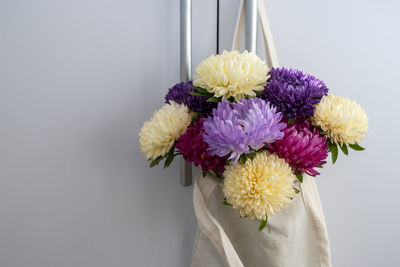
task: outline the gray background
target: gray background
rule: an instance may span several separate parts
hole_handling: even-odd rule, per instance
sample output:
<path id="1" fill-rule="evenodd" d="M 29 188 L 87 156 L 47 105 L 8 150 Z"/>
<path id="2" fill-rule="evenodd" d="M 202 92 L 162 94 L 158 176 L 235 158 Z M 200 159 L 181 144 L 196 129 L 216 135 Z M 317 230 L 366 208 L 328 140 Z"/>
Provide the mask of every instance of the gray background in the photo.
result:
<path id="1" fill-rule="evenodd" d="M 168 88 L 179 80 L 179 0 L 138 0 L 72 0 L 68 1 L 44 0 L 0 0 L 0 267 L 121 266 L 189 266 L 196 224 L 192 206 L 192 188 L 183 188 L 179 183 L 177 161 L 167 170 L 157 168 L 149 169 L 148 164 L 139 151 L 138 132 L 142 125 L 163 102 L 162 97 Z M 342 154 L 334 168 L 329 163 L 317 179 L 329 229 L 334 266 L 348 267 L 361 266 L 398 266 L 400 178 L 398 171 L 399 149 L 399 60 L 400 34 L 399 1 L 372 1 L 266 0 L 281 64 L 299 68 L 324 80 L 332 91 L 357 100 L 369 112 L 370 130 L 363 144 L 368 149 L 361 153 L 352 152 L 346 159 Z M 215 0 L 193 0 L 193 65 L 213 52 L 215 48 Z M 239 0 L 221 0 L 221 45 L 229 50 Z"/>

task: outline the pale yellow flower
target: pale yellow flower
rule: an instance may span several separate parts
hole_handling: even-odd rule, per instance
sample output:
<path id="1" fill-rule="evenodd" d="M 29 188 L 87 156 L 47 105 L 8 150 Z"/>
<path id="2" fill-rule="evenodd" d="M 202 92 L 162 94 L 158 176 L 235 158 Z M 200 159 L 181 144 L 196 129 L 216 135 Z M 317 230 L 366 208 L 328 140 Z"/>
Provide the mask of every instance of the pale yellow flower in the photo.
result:
<path id="1" fill-rule="evenodd" d="M 174 143 L 179 137 L 180 135 L 184 134 L 187 128 L 191 124 L 192 115 L 186 105 L 180 104 L 170 101 L 170 103 L 165 105 L 160 109 L 154 112 L 153 116 L 150 120 L 145 122 L 139 133 L 141 150 L 144 156 L 148 159 L 153 160 L 160 156 L 165 156 L 172 147 Z"/>
<path id="2" fill-rule="evenodd" d="M 257 96 L 255 92 L 264 90 L 264 85 L 266 84 L 267 76 L 269 70 L 264 61 L 259 58 L 256 54 L 246 51 L 242 53 L 235 51 L 230 52 L 224 51 L 222 55 L 210 56 L 197 66 L 193 82 L 194 85 L 205 89 L 216 96 L 225 99 L 232 97 L 237 101 L 246 96 L 252 97 Z"/>
<path id="3" fill-rule="evenodd" d="M 331 140 L 334 144 L 342 145 L 357 144 L 362 141 L 368 129 L 368 118 L 366 112 L 362 109 L 360 105 L 355 102 L 343 97 L 339 95 L 329 95 L 323 97 L 320 103 L 316 105 L 314 115 L 311 120 L 314 125 L 321 128 Z"/>
<path id="4" fill-rule="evenodd" d="M 294 184 L 296 177 L 292 172 L 292 170 L 285 160 L 267 152 L 258 153 L 253 159 L 249 159 L 244 163 L 239 163 L 236 165 L 230 164 L 226 169 L 224 173 L 224 181 L 223 192 L 228 203 L 232 204 L 233 208 L 237 209 L 243 217 L 256 218 L 260 220 L 265 220 L 267 216 L 271 216 L 280 211 L 280 209 L 286 207 L 287 204 L 295 194 L 294 188 Z"/>

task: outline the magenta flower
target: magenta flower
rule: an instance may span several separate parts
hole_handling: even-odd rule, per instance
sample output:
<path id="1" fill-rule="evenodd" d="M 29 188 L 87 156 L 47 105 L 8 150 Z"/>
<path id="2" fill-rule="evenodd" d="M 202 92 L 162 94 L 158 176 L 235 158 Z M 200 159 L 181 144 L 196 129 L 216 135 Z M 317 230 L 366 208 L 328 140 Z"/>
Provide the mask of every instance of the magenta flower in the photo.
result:
<path id="1" fill-rule="evenodd" d="M 314 176 L 320 173 L 313 168 L 327 163 L 325 160 L 328 155 L 328 145 L 325 137 L 321 136 L 318 129 L 312 128 L 307 120 L 297 120 L 296 122 L 288 126 L 284 131 L 284 137 L 269 145 L 268 149 L 272 152 L 276 153 L 279 157 L 284 158 L 289 165 L 295 170 Z"/>
<path id="2" fill-rule="evenodd" d="M 181 135 L 176 145 L 177 151 L 183 154 L 183 159 L 189 162 L 193 162 L 196 167 L 200 165 L 203 171 L 211 170 L 215 171 L 224 172 L 224 167 L 226 164 L 227 157 L 221 157 L 214 155 L 210 155 L 208 151 L 207 153 L 208 145 L 203 139 L 204 128 L 203 127 L 204 120 L 205 119 L 201 118 L 192 125 L 186 130 L 185 134 Z"/>

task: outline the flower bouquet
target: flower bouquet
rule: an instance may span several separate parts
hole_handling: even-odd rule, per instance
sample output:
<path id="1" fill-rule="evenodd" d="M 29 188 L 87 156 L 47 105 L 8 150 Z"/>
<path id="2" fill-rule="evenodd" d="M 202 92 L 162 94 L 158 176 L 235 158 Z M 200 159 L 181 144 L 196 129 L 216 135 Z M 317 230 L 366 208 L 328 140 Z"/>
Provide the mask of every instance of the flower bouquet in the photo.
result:
<path id="1" fill-rule="evenodd" d="M 357 151 L 365 150 L 359 145 L 368 130 L 368 117 L 360 105 L 339 95 L 328 94 L 328 89 L 324 82 L 308 74 L 289 68 L 268 68 L 264 61 L 253 53 L 234 51 L 230 52 L 224 51 L 221 55 L 211 56 L 202 62 L 196 69 L 193 82 L 183 82 L 171 87 L 165 97 L 166 104 L 154 114 L 150 121 L 145 122 L 139 134 L 142 154 L 150 161 L 150 167 L 157 165 L 165 158 L 164 167 L 168 167 L 176 155 L 182 155 L 185 160 L 201 167 L 204 177 L 208 172 L 223 180 L 223 192 L 225 199 L 222 204 L 229 205 L 240 212 L 240 216 L 260 220 L 259 231 L 267 225 L 267 220 L 286 206 L 301 189 L 299 184 L 303 182 L 303 173 L 315 177 L 320 174 L 317 169 L 323 167 L 330 151 L 333 164 L 338 159 L 339 149 L 347 156 L 350 148 Z"/>

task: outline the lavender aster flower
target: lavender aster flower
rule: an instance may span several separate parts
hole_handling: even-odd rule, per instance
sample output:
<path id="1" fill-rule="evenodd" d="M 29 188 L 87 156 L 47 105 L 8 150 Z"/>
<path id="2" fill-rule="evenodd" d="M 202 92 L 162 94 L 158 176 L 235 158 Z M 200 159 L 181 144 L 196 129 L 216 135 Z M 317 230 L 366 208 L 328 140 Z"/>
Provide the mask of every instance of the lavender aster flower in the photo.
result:
<path id="1" fill-rule="evenodd" d="M 170 89 L 165 97 L 166 103 L 173 101 L 177 103 L 187 105 L 190 110 L 201 113 L 205 114 L 210 113 L 212 109 L 216 107 L 216 103 L 211 102 L 207 102 L 207 97 L 194 96 L 189 93 L 194 91 L 192 81 L 188 82 L 182 82 L 175 85 Z"/>
<path id="2" fill-rule="evenodd" d="M 269 74 L 270 76 L 265 87 L 265 91 L 259 96 L 263 99 L 267 100 L 273 105 L 277 107 L 278 111 L 282 112 L 285 117 L 289 117 L 294 119 L 299 118 L 311 117 L 314 113 L 314 105 L 320 102 L 321 98 L 328 93 L 328 89 L 322 81 L 308 74 L 304 74 L 301 71 L 288 68 L 272 68 Z"/>
<path id="3" fill-rule="evenodd" d="M 237 103 L 230 104 L 226 99 L 218 104 L 218 108 L 213 110 L 213 116 L 207 118 L 204 124 L 205 133 L 203 135 L 204 140 L 209 146 L 208 150 L 211 155 L 216 155 L 223 157 L 230 154 L 229 158 L 236 164 L 241 154 L 246 153 L 252 153 L 252 151 L 260 149 L 266 145 L 282 138 L 283 134 L 282 130 L 286 127 L 286 123 L 280 123 L 282 115 L 276 111 L 276 108 L 272 106 L 264 100 L 257 98 L 252 98 L 248 99 L 242 99 Z"/>

